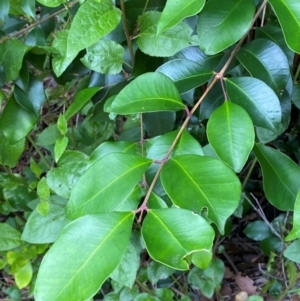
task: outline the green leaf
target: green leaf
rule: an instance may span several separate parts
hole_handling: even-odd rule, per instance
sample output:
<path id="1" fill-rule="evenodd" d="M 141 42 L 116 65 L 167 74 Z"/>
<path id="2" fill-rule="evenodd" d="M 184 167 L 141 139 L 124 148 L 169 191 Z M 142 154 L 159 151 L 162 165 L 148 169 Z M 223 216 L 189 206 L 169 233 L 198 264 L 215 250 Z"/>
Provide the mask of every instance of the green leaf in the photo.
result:
<path id="1" fill-rule="evenodd" d="M 164 188 L 174 204 L 182 208 L 191 210 L 198 214 L 202 212 L 203 209 L 207 211 L 207 217 L 216 224 L 220 232 L 224 234 L 224 228 L 226 220 L 235 210 L 239 205 L 241 193 L 241 184 L 238 178 L 230 168 L 220 160 L 208 157 L 204 157 L 195 155 L 181 155 L 170 159 L 165 164 L 161 173 L 161 180 Z"/>
<path id="2" fill-rule="evenodd" d="M 226 82 L 227 93 L 229 98 L 232 102 L 237 104 L 244 108 L 250 116 L 252 120 L 254 125 L 260 127 L 268 129 L 275 132 L 281 121 L 281 110 L 280 103 L 278 98 L 272 89 L 263 82 L 258 79 L 249 77 L 241 77 L 239 78 L 234 78 L 226 79 L 225 84 Z"/>
<path id="3" fill-rule="evenodd" d="M 80 111 L 91 99 L 101 88 L 99 87 L 90 87 L 80 91 L 75 95 L 74 100 L 68 108 L 64 116 L 67 122 L 73 115 L 74 115 Z"/>
<path id="4" fill-rule="evenodd" d="M 158 23 L 157 28 L 157 35 L 160 35 L 164 31 L 176 25 L 181 21 L 187 17 L 195 15 L 199 13 L 205 4 L 205 0 L 178 0 L 180 1 L 174 0 L 168 0 L 165 6 Z"/>
<path id="5" fill-rule="evenodd" d="M 131 243 L 129 243 L 126 250 L 121 262 L 120 263 L 110 276 L 110 278 L 122 285 L 127 287 L 132 288 L 134 283 L 136 279 L 137 270 L 138 270 L 140 262 L 140 259 L 134 247 Z"/>
<path id="6" fill-rule="evenodd" d="M 273 236 L 273 235 L 269 227 L 265 222 L 261 221 L 253 221 L 255 222 L 248 223 L 248 224 L 244 230 L 243 233 L 248 237 L 256 241 L 261 241 L 269 237 Z"/>
<path id="7" fill-rule="evenodd" d="M 41 301 L 86 300 L 94 295 L 120 262 L 128 244 L 131 231 L 134 214 L 130 212 L 121 213 L 119 212 L 84 216 L 72 222 L 65 227 L 57 240 L 44 257 L 39 270 L 35 286 L 35 301 Z"/>
<path id="8" fill-rule="evenodd" d="M 53 204 L 49 203 L 49 212 L 47 216 L 41 216 L 36 209 L 31 213 L 25 225 L 22 235 L 22 240 L 26 241 L 33 244 L 40 244 L 53 243 L 57 238 L 62 229 L 69 223 L 65 216 L 65 207 L 61 205 L 57 204 Z"/>
<path id="9" fill-rule="evenodd" d="M 300 8 L 298 5 L 297 1 L 293 0 L 269 0 L 268 2 L 270 3 L 275 13 L 282 28 L 287 45 L 295 52 L 300 53 L 300 42 L 298 38 L 300 34 Z"/>
<path id="10" fill-rule="evenodd" d="M 116 97 L 110 106 L 111 107 L 106 107 L 106 111 L 118 114 L 131 114 L 148 112 L 169 111 L 176 111 L 186 108 L 182 102 L 178 91 L 172 81 L 166 76 L 157 72 L 150 72 L 152 73 L 147 73 L 140 76 L 127 85 Z"/>
<path id="11" fill-rule="evenodd" d="M 275 91 L 277 95 L 281 95 L 286 86 L 290 76 L 289 64 L 287 59 L 284 53 L 277 44 L 271 41 L 264 39 L 257 39 L 250 42 L 240 49 L 236 56 L 241 63 L 248 71 L 252 76 L 259 79 L 263 81 L 268 85 Z M 273 58 L 276 57 L 276 60 Z"/>
<path id="12" fill-rule="evenodd" d="M 299 177 L 300 179 L 300 167 L 286 155 L 277 150 L 257 143 L 254 148 L 254 152 L 261 166 L 263 173 L 263 181 L 264 191 L 269 202 L 277 208 L 286 211 L 294 209 L 294 205 L 298 191 L 300 188 Z"/>
<path id="13" fill-rule="evenodd" d="M 243 37 L 248 32 L 255 10 L 255 4 L 253 0 L 227 0 L 220 5 L 219 0 L 209 0 L 199 15 L 197 31 L 198 32 L 200 48 L 208 55 L 214 55 L 232 45 Z"/>
<path id="14" fill-rule="evenodd" d="M 147 275 L 152 284 L 154 284 L 158 282 L 160 280 L 168 278 L 171 275 L 175 272 L 175 270 L 169 267 L 155 261 L 151 261 L 149 265 L 147 267 Z"/>
<path id="15" fill-rule="evenodd" d="M 142 293 L 138 295 L 133 301 L 161 301 L 160 299 L 147 293 Z"/>
<path id="16" fill-rule="evenodd" d="M 241 171 L 247 161 L 254 144 L 255 135 L 252 121 L 247 112 L 240 106 L 225 100 L 223 105 L 216 109 L 212 114 L 207 125 L 207 135 L 210 143 L 217 155 L 237 173 Z"/>
<path id="17" fill-rule="evenodd" d="M 140 31 L 139 37 L 137 42 L 139 47 L 141 51 L 151 56 L 166 57 L 172 56 L 184 48 L 190 46 L 193 44 L 191 36 L 192 30 L 187 24 L 182 22 L 171 28 L 165 31 L 157 37 L 156 33 L 157 29 L 157 24 L 160 18 L 161 13 L 152 11 L 151 12 L 147 12 L 141 16 L 138 20 Z"/>
<path id="18" fill-rule="evenodd" d="M 0 223 L 0 251 L 5 251 L 13 249 L 20 246 L 21 244 L 21 235 L 19 231 L 9 225 L 4 223 Z"/>
<path id="19" fill-rule="evenodd" d="M 41 200 L 39 204 L 38 204 L 36 208 L 38 213 L 42 216 L 45 217 L 49 214 L 50 206 L 49 202 L 46 200 Z"/>
<path id="20" fill-rule="evenodd" d="M 155 260 L 175 269 L 182 270 L 186 270 L 190 267 L 184 257 L 194 252 L 205 249 L 210 249 L 212 245 L 214 237 L 214 231 L 213 229 L 204 218 L 187 210 L 174 208 L 170 208 L 166 209 L 150 209 L 148 212 L 146 217 L 143 222 L 142 231 L 142 235 L 146 245 L 147 250 L 150 256 Z"/>
<path id="21" fill-rule="evenodd" d="M 287 241 L 293 240 L 297 238 L 300 238 L 300 189 L 297 194 L 296 200 L 294 206 L 293 221 L 292 226 L 293 224 L 293 228 L 285 239 Z"/>
<path id="22" fill-rule="evenodd" d="M 22 10 L 31 17 L 34 18 L 36 17 L 35 6 L 35 0 L 22 0 L 21 5 Z"/>
<path id="23" fill-rule="evenodd" d="M 43 5 L 50 7 L 56 7 L 60 5 L 65 2 L 67 1 L 65 0 L 36 0 Z"/>
<path id="24" fill-rule="evenodd" d="M 124 48 L 119 44 L 113 41 L 107 40 L 101 40 L 87 48 L 87 52 L 85 56 L 81 60 L 84 65 L 90 69 L 97 72 L 104 74 L 115 74 L 119 73 L 122 69 L 123 60 L 124 52 Z"/>
<path id="25" fill-rule="evenodd" d="M 67 132 L 67 121 L 64 115 L 60 113 L 59 116 L 58 120 L 57 121 L 57 126 L 61 134 L 61 135 L 65 135 Z"/>
<path id="26" fill-rule="evenodd" d="M 206 269 L 209 265 L 212 259 L 212 257 L 213 255 L 211 250 L 203 250 L 196 252 L 192 254 L 192 263 L 197 267 L 201 269 Z"/>
<path id="27" fill-rule="evenodd" d="M 46 178 L 42 177 L 37 186 L 37 194 L 40 199 L 45 200 L 49 200 L 50 196 L 50 190 L 47 184 L 46 179 Z"/>
<path id="28" fill-rule="evenodd" d="M 30 282 L 32 278 L 33 272 L 32 266 L 29 260 L 27 263 L 27 264 L 20 269 L 14 274 L 14 279 L 15 277 L 16 284 L 19 289 L 25 288 Z"/>
<path id="29" fill-rule="evenodd" d="M 199 64 L 193 61 L 185 59 L 176 59 L 167 62 L 159 67 L 156 71 L 164 74 L 170 78 L 174 83 L 180 93 L 184 93 L 205 83 L 213 76 L 213 72 L 205 69 Z"/>
<path id="30" fill-rule="evenodd" d="M 55 161 L 58 162 L 58 161 L 62 155 L 65 151 L 67 147 L 69 139 L 65 136 L 56 141 L 54 148 L 54 153 Z"/>
<path id="31" fill-rule="evenodd" d="M 290 244 L 285 250 L 283 254 L 284 256 L 285 257 L 290 260 L 297 263 L 300 263 L 300 255 L 299 251 L 300 247 L 300 239 L 297 239 L 297 240 Z"/>
<path id="32" fill-rule="evenodd" d="M 86 214 L 105 212 L 109 212 L 117 209 L 129 195 L 139 181 L 141 180 L 142 176 L 151 163 L 151 160 L 135 155 L 120 153 L 112 153 L 103 157 L 94 163 L 80 178 L 72 190 L 67 208 L 67 218 L 74 219 Z"/>

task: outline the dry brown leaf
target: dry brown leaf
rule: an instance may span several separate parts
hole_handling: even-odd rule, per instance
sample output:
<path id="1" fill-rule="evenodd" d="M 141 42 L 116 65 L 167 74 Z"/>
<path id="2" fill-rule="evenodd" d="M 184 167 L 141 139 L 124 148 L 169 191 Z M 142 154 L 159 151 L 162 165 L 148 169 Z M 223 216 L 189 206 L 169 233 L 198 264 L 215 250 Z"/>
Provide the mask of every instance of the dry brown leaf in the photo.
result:
<path id="1" fill-rule="evenodd" d="M 257 287 L 253 285 L 253 280 L 251 279 L 247 276 L 242 276 L 241 273 L 238 273 L 235 277 L 235 281 L 238 286 L 242 292 L 243 291 L 244 291 L 248 293 L 248 295 L 252 295 L 257 293 L 256 292 Z"/>
<path id="2" fill-rule="evenodd" d="M 227 267 L 225 267 L 225 271 L 224 278 L 227 279 L 234 279 L 235 277 L 234 273 Z"/>

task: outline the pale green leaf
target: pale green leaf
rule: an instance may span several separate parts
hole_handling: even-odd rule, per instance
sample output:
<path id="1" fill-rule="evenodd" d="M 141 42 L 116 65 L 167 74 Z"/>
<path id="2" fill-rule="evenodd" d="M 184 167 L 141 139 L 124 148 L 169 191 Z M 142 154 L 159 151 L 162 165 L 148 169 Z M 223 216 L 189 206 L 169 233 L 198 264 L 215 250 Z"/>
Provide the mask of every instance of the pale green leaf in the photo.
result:
<path id="1" fill-rule="evenodd" d="M 62 155 L 65 151 L 67 147 L 69 139 L 65 136 L 56 141 L 54 148 L 54 153 L 55 161 L 58 162 L 58 161 Z"/>
<path id="2" fill-rule="evenodd" d="M 293 228 L 285 239 L 287 241 L 293 240 L 297 238 L 300 238 L 300 189 L 297 194 L 296 200 L 294 206 L 293 221 L 292 226 L 293 224 Z"/>
<path id="3" fill-rule="evenodd" d="M 19 289 L 25 288 L 30 282 L 32 278 L 33 272 L 32 266 L 30 261 L 28 261 L 26 265 L 25 265 L 21 268 L 14 274 L 14 279 L 15 277 L 16 284 Z"/>
<path id="4" fill-rule="evenodd" d="M 168 0 L 165 6 L 158 23 L 157 30 L 157 35 L 160 35 L 164 31 L 176 25 L 181 21 L 187 17 L 195 15 L 200 12 L 206 2 L 203 0 Z"/>
<path id="5" fill-rule="evenodd" d="M 72 222 L 65 227 L 57 240 L 44 257 L 39 270 L 35 286 L 35 301 L 55 301 L 78 300 L 85 300 L 92 297 L 117 266 L 121 260 L 129 241 L 134 215 L 132 212 L 113 212 L 84 216 Z"/>
<path id="6" fill-rule="evenodd" d="M 297 263 L 300 263 L 300 251 L 299 253 L 300 245 L 300 239 L 297 239 L 286 248 L 283 254 L 284 256 L 285 257 L 290 260 Z"/>
<path id="7" fill-rule="evenodd" d="M 61 135 L 65 135 L 67 132 L 67 121 L 64 115 L 60 113 L 59 117 L 57 121 L 57 126 L 61 134 Z"/>
<path id="8" fill-rule="evenodd" d="M 153 72 L 149 73 L 146 73 L 138 77 L 126 86 L 114 99 L 110 106 L 105 107 L 106 111 L 118 114 L 131 114 L 148 112 L 167 111 L 177 111 L 185 108 L 184 104 L 183 104 L 178 91 L 172 81 L 166 76 L 158 72 Z"/>
<path id="9" fill-rule="evenodd" d="M 247 112 L 240 106 L 225 100 L 224 104 L 215 110 L 210 117 L 207 126 L 207 134 L 210 144 L 220 159 L 227 163 L 237 174 L 241 171 L 245 164 L 254 145 L 255 136 L 253 123 Z"/>
<path id="10" fill-rule="evenodd" d="M 148 212 L 146 217 L 143 222 L 142 231 L 142 235 L 146 245 L 147 250 L 150 256 L 155 260 L 175 269 L 182 270 L 188 270 L 188 264 L 184 257 L 196 251 L 204 249 L 210 249 L 212 245 L 214 237 L 214 230 L 203 217 L 187 210 L 174 208 L 169 208 L 167 209 L 150 209 Z"/>

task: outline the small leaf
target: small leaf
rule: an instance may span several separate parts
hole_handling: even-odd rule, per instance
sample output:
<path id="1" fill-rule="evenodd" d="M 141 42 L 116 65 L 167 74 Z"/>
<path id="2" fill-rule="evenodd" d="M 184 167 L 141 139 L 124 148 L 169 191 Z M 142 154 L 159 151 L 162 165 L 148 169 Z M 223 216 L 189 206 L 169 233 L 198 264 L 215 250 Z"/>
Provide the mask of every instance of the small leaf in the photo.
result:
<path id="1" fill-rule="evenodd" d="M 35 301 L 49 301 L 86 300 L 92 297 L 117 266 L 121 260 L 129 241 L 134 215 L 132 212 L 128 213 L 113 212 L 84 216 L 72 222 L 65 227 L 57 240 L 44 257 L 40 266 L 35 286 Z"/>
<path id="2" fill-rule="evenodd" d="M 21 235 L 19 231 L 9 225 L 4 223 L 0 223 L 0 251 L 5 251 L 13 249 L 20 246 L 21 244 Z"/>
<path id="3" fill-rule="evenodd" d="M 151 261 L 149 265 L 147 267 L 147 275 L 152 284 L 154 284 L 158 282 L 160 280 L 168 278 L 171 275 L 175 272 L 175 270 L 169 267 L 155 261 Z"/>
<path id="4" fill-rule="evenodd" d="M 84 65 L 90 69 L 97 72 L 104 74 L 115 74 L 119 73 L 122 69 L 123 60 L 124 52 L 124 48 L 119 44 L 113 41 L 109 40 L 99 40 L 98 42 L 87 48 L 87 52 L 85 56 L 81 60 Z"/>
<path id="5" fill-rule="evenodd" d="M 298 38 L 300 34 L 300 8 L 294 0 L 269 0 L 268 2 L 270 3 L 275 13 L 282 28 L 287 45 L 295 52 L 300 53 L 300 42 Z"/>
<path id="6" fill-rule="evenodd" d="M 188 264 L 184 258 L 189 254 L 204 249 L 210 249 L 212 245 L 214 236 L 214 231 L 204 218 L 187 210 L 174 208 L 170 208 L 166 209 L 150 209 L 143 223 L 142 230 L 142 235 L 146 245 L 147 250 L 150 256 L 155 260 L 175 269 L 182 270 L 188 270 Z M 160 232 L 160 236 L 156 234 Z"/>
<path id="7" fill-rule="evenodd" d="M 297 238 L 300 238 L 300 189 L 297 194 L 296 200 L 294 205 L 293 222 L 293 228 L 285 239 L 287 241 L 293 240 Z"/>
<path id="8" fill-rule="evenodd" d="M 300 167 L 287 156 L 279 151 L 264 145 L 256 144 L 254 148 L 254 152 L 262 168 L 263 174 L 263 184 L 265 193 L 268 201 L 278 209 L 287 211 L 294 209 L 294 205 L 298 191 L 300 188 L 299 177 L 300 179 Z"/>
<path id="9" fill-rule="evenodd" d="M 166 76 L 157 72 L 150 72 L 152 73 L 147 73 L 140 76 L 127 85 L 116 97 L 112 103 L 111 106 L 106 108 L 106 111 L 118 114 L 131 114 L 148 112 L 167 111 L 176 111 L 186 108 L 182 102 L 178 91 L 172 81 Z"/>
<path id="10" fill-rule="evenodd" d="M 164 31 L 176 25 L 181 21 L 187 17 L 195 15 L 199 13 L 203 7 L 206 1 L 202 0 L 168 0 L 165 6 L 158 23 L 157 30 L 157 35 L 160 35 Z"/>
<path id="11" fill-rule="evenodd" d="M 251 119 L 245 110 L 241 107 L 226 100 L 223 105 L 216 109 L 212 114 L 207 125 L 207 131 L 208 139 L 216 154 L 237 173 L 241 171 L 245 164 L 253 147 L 255 136 L 253 124 Z"/>
<path id="12" fill-rule="evenodd" d="M 54 148 L 54 153 L 55 161 L 58 162 L 58 161 L 62 155 L 65 151 L 67 147 L 68 143 L 68 138 L 65 136 L 56 141 Z"/>
<path id="13" fill-rule="evenodd" d="M 192 254 L 192 263 L 197 267 L 201 269 L 206 269 L 209 265 L 212 259 L 212 251 L 210 250 L 200 250 L 202 251 L 198 251 Z"/>
<path id="14" fill-rule="evenodd" d="M 129 195 L 136 185 L 140 180 L 152 161 L 136 155 L 121 153 L 112 153 L 103 157 L 94 163 L 80 178 L 72 190 L 67 208 L 67 217 L 71 219 L 77 218 L 83 215 L 102 212 L 109 212 L 117 209 Z"/>
<path id="15" fill-rule="evenodd" d="M 156 71 L 164 74 L 170 78 L 174 83 L 180 93 L 184 93 L 205 83 L 210 79 L 213 74 L 213 72 L 205 69 L 199 64 L 191 60 L 183 59 L 176 59 L 167 62 L 159 67 Z"/>
<path id="16" fill-rule="evenodd" d="M 221 6 L 219 0 L 211 0 L 206 3 L 199 15 L 197 31 L 198 32 L 200 48 L 208 55 L 214 55 L 232 45 L 244 36 L 248 32 L 255 10 L 255 3 L 251 0 L 227 0 L 223 2 Z"/>
<path id="17" fill-rule="evenodd" d="M 220 232 L 224 234 L 224 228 L 226 220 L 235 210 L 239 205 L 241 193 L 241 184 L 239 180 L 232 170 L 224 163 L 217 159 L 193 155 L 182 155 L 169 159 L 165 164 L 161 173 L 161 180 L 165 190 L 175 205 L 193 211 L 199 215 L 204 208 L 207 212 L 207 217 L 216 224 Z"/>
<path id="18" fill-rule="evenodd" d="M 21 268 L 14 274 L 14 279 L 15 277 L 16 284 L 19 289 L 25 288 L 30 282 L 32 278 L 33 272 L 32 266 L 29 260 L 26 265 Z"/>
<path id="19" fill-rule="evenodd" d="M 43 5 L 50 7 L 56 7 L 60 5 L 66 1 L 64 0 L 36 0 Z"/>
<path id="20" fill-rule="evenodd" d="M 250 223 L 246 226 L 246 227 L 243 232 L 246 236 L 256 241 L 261 241 L 269 237 L 273 236 L 273 235 L 269 227 L 265 222 L 261 221 L 255 221 Z"/>
<path id="21" fill-rule="evenodd" d="M 244 108 L 250 116 L 252 120 L 254 125 L 260 127 L 275 131 L 279 125 L 281 121 L 281 110 L 280 103 L 278 98 L 272 89 L 263 82 L 257 79 L 249 77 L 241 77 L 237 78 L 231 78 L 225 80 L 228 96 L 232 102 L 237 104 Z"/>
<path id="22" fill-rule="evenodd" d="M 65 135 L 67 132 L 67 121 L 63 114 L 60 113 L 57 123 L 57 126 L 61 134 L 61 135 Z"/>
<path id="23" fill-rule="evenodd" d="M 283 254 L 284 256 L 285 257 L 290 260 L 297 263 L 300 263 L 300 255 L 299 251 L 300 247 L 300 239 L 297 239 L 297 240 L 290 244 L 285 250 Z"/>
<path id="24" fill-rule="evenodd" d="M 37 195 L 38 195 L 40 199 L 45 200 L 49 200 L 50 196 L 50 190 L 47 184 L 46 180 L 47 179 L 43 177 L 39 182 L 37 188 Z"/>
<path id="25" fill-rule="evenodd" d="M 44 201 L 40 200 L 42 201 L 38 204 L 36 208 L 38 213 L 42 216 L 44 217 L 48 216 L 50 208 L 50 205 L 48 201 Z"/>

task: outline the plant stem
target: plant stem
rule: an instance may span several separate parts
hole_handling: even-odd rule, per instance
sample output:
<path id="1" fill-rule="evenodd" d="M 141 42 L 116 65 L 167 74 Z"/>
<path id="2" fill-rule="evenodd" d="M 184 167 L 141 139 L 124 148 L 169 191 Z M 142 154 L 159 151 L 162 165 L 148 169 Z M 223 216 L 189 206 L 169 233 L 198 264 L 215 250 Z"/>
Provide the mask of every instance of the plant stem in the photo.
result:
<path id="1" fill-rule="evenodd" d="M 139 286 L 145 291 L 151 295 L 153 295 L 153 291 L 151 290 L 137 279 L 135 281 L 138 285 Z"/>
<path id="2" fill-rule="evenodd" d="M 249 169 L 244 180 L 242 184 L 242 191 L 244 190 L 245 186 L 247 183 L 252 172 L 254 168 L 256 163 L 257 163 L 257 159 L 255 157 L 254 160 L 253 160 Z"/>
<path id="3" fill-rule="evenodd" d="M 51 165 L 47 160 L 43 154 L 33 140 L 30 136 L 29 134 L 27 137 L 27 138 L 35 149 L 39 155 L 45 162 L 48 168 L 51 169 Z"/>
<path id="4" fill-rule="evenodd" d="M 131 38 L 129 34 L 128 28 L 127 25 L 125 10 L 124 0 L 120 0 L 120 4 L 122 13 L 122 19 L 124 30 L 126 37 L 128 47 L 130 55 L 132 62 L 133 66 L 134 65 L 135 59 L 135 57 L 132 45 Z"/>

